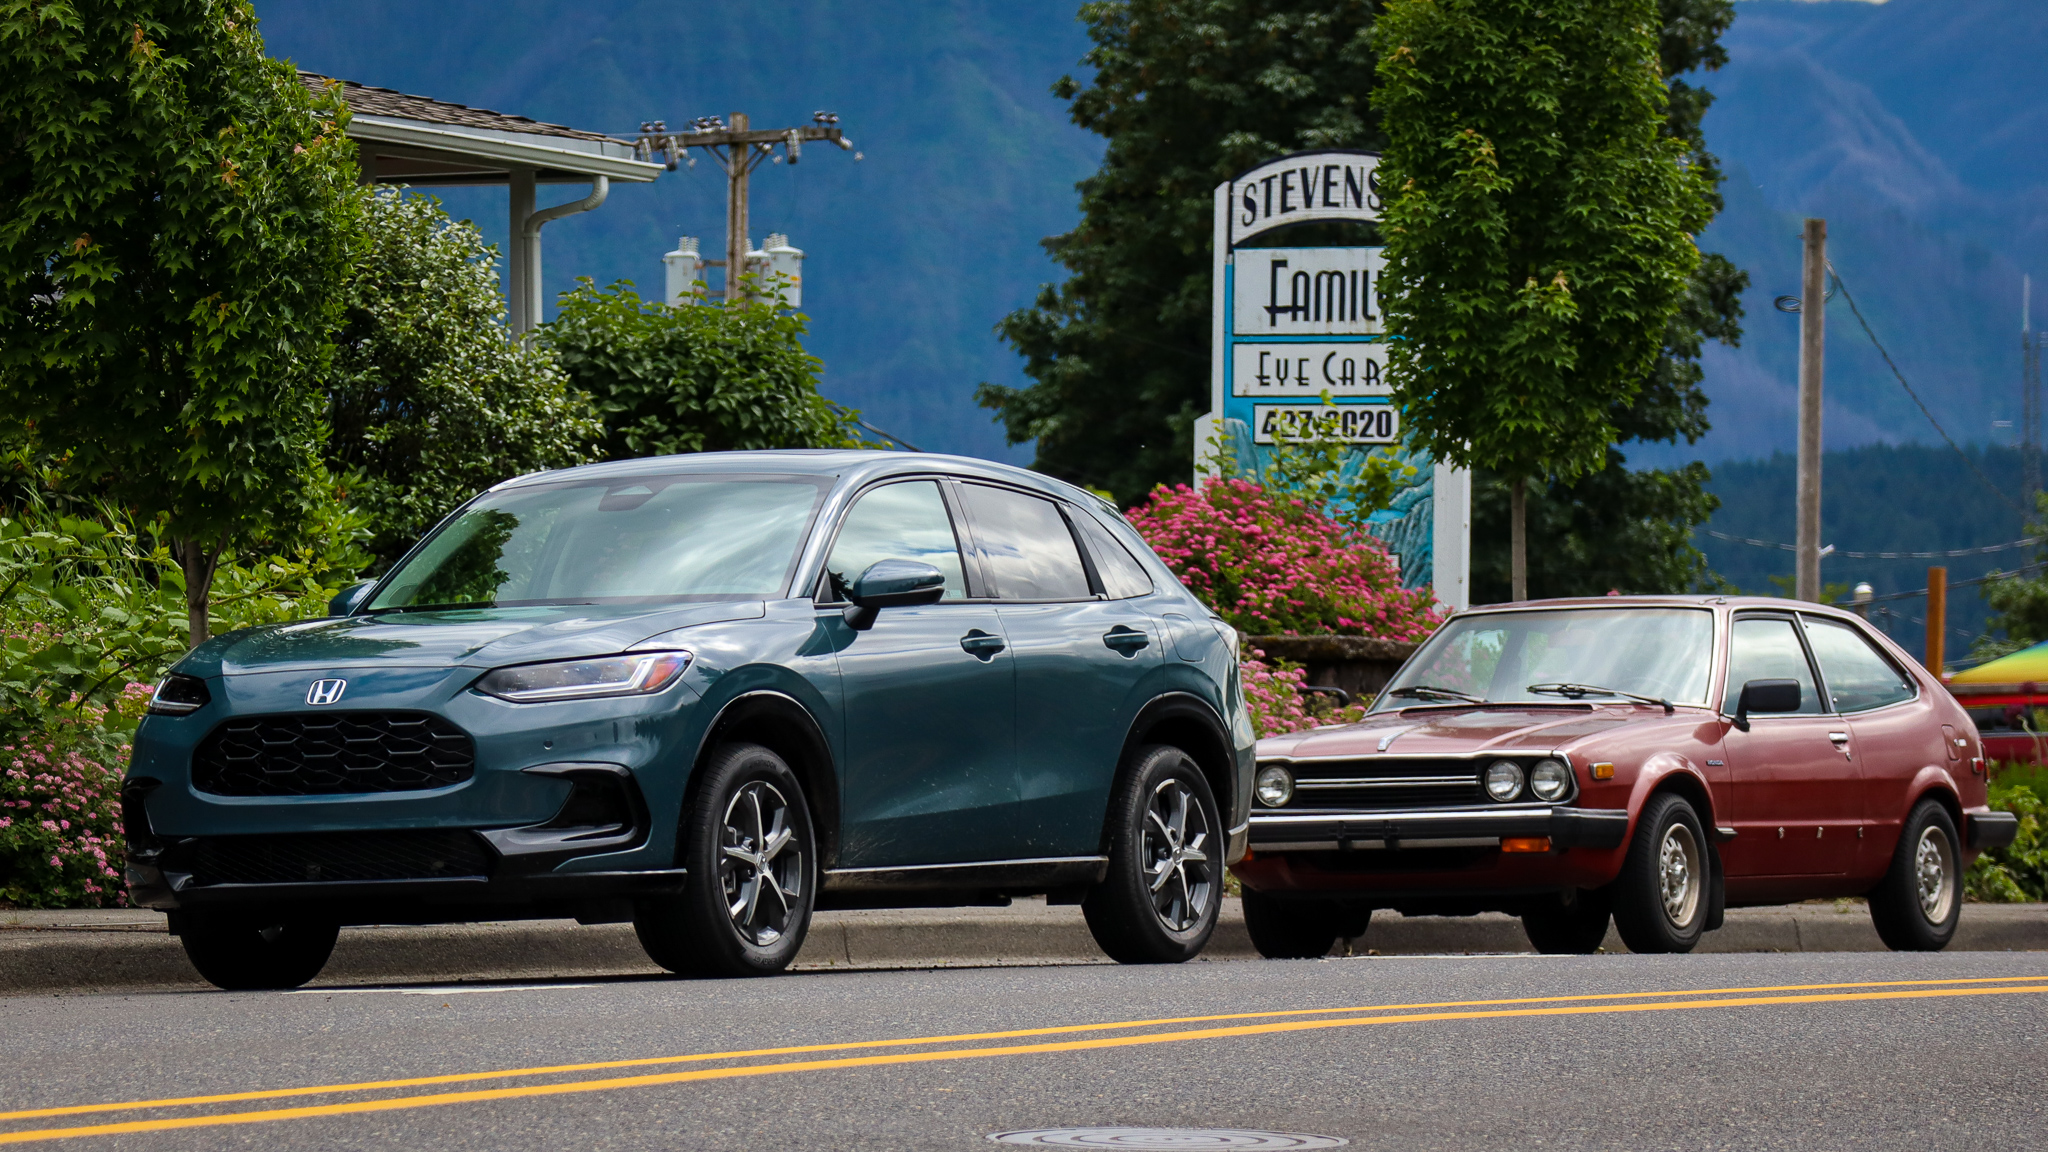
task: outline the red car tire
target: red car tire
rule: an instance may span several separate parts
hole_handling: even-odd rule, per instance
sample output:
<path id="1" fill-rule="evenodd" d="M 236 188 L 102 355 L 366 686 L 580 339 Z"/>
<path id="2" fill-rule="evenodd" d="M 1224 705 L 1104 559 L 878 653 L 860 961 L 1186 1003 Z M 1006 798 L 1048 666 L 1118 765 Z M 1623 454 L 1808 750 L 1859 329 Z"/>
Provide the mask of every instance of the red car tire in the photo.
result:
<path id="1" fill-rule="evenodd" d="M 1688 953 L 1698 944 L 1708 918 L 1712 872 L 1710 852 L 1702 824 L 1690 802 L 1675 793 L 1663 793 L 1652 797 L 1642 810 L 1626 860 L 1612 888 L 1614 926 L 1632 953 Z"/>
<path id="2" fill-rule="evenodd" d="M 1952 940 L 1958 926 L 1962 899 L 1962 878 L 1956 828 L 1947 810 L 1934 799 L 1923 799 L 1908 816 L 1886 877 L 1867 895 L 1873 923 L 1883 943 L 1895 951 L 1940 951 Z"/>

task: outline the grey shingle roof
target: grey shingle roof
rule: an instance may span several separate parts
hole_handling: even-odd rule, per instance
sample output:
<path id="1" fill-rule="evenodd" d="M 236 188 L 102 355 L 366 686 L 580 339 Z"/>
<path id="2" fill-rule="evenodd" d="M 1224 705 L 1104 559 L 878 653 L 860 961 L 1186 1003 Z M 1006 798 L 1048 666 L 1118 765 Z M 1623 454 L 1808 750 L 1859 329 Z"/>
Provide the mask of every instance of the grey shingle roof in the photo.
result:
<path id="1" fill-rule="evenodd" d="M 412 120 L 456 127 L 595 141 L 612 140 L 603 134 L 399 92 L 342 79 L 344 101 L 354 114 Z M 303 83 L 315 92 L 324 91 L 329 77 L 301 70 L 299 74 Z"/>

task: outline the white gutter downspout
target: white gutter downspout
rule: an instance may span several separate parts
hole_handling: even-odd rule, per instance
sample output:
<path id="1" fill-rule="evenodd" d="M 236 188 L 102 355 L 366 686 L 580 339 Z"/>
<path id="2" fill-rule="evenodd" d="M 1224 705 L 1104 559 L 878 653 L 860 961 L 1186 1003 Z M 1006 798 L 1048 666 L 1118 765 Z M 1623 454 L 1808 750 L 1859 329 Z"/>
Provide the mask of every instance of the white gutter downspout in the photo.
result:
<path id="1" fill-rule="evenodd" d="M 523 243 L 529 261 L 524 286 L 527 295 L 526 306 L 521 317 L 527 327 L 513 334 L 520 338 L 543 319 L 542 266 L 540 234 L 543 225 L 557 219 L 597 208 L 606 200 L 609 188 L 609 177 L 595 174 L 592 178 L 592 192 L 585 199 L 552 207 L 535 212 L 526 218 L 521 230 Z"/>

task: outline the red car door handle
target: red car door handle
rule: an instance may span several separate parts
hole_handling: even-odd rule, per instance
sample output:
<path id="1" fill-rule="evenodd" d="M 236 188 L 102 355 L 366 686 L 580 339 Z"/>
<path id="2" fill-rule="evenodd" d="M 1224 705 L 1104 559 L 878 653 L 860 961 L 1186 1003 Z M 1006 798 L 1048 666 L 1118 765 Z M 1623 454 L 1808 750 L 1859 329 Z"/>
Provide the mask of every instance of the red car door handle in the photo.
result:
<path id="1" fill-rule="evenodd" d="M 1846 744 L 1849 739 L 1849 734 L 1845 732 L 1830 732 L 1829 739 L 1833 742 L 1838 745 Z"/>

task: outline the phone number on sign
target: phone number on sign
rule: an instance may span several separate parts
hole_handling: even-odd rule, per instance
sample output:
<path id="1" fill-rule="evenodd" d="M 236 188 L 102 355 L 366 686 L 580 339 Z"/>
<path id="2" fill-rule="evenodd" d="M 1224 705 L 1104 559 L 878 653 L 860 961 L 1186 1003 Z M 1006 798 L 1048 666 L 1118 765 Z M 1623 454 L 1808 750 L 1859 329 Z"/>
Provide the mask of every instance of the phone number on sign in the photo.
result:
<path id="1" fill-rule="evenodd" d="M 1388 404 L 1355 404 L 1351 405 L 1254 405 L 1254 443 L 1273 444 L 1283 440 L 1323 439 L 1358 444 L 1385 444 L 1397 442 L 1400 430 L 1399 410 Z"/>

